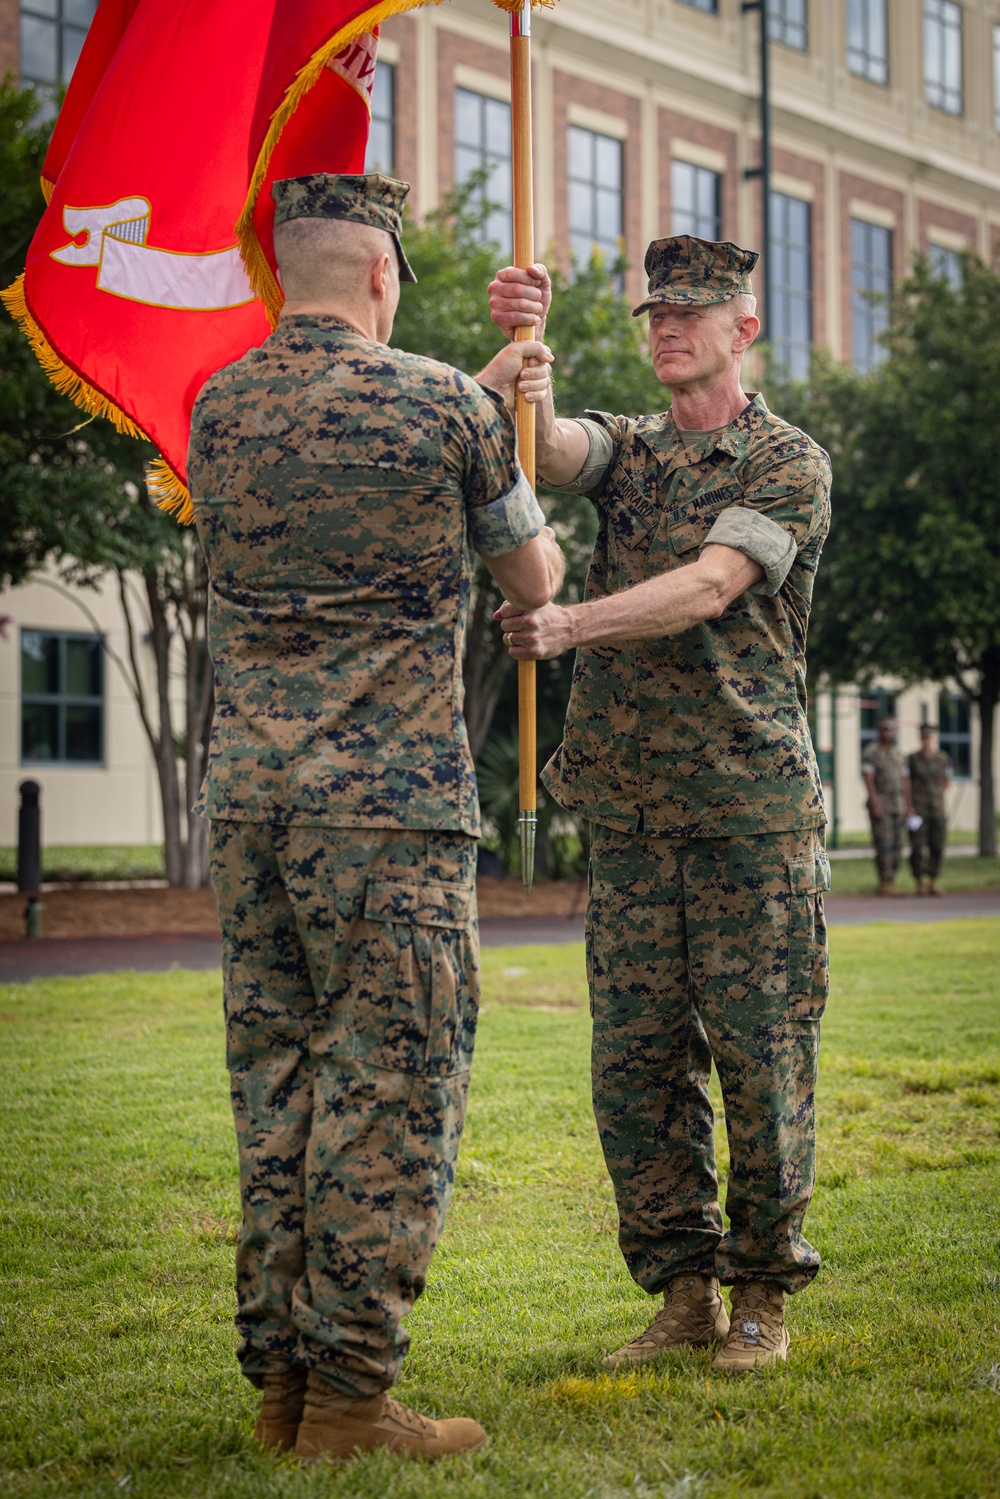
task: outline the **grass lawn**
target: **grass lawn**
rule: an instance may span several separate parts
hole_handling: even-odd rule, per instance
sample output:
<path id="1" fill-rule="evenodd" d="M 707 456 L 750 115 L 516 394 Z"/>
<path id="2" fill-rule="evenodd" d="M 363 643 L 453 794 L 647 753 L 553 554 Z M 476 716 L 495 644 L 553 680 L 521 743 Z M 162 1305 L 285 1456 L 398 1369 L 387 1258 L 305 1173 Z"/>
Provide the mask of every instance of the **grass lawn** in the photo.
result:
<path id="1" fill-rule="evenodd" d="M 42 851 L 43 881 L 50 882 L 75 880 L 122 881 L 164 878 L 164 854 L 162 844 L 146 845 L 46 845 Z M 9 882 L 17 879 L 17 848 L 3 845 L 0 849 L 0 880 Z"/>
<path id="2" fill-rule="evenodd" d="M 944 893 L 1000 888 L 1000 858 L 981 858 L 977 856 L 960 856 L 944 860 L 940 881 Z M 839 894 L 874 894 L 878 882 L 873 857 L 832 859 L 830 863 L 833 892 Z M 900 868 L 897 879 L 898 888 L 905 893 L 914 893 L 916 887 L 908 863 L 904 861 Z"/>
<path id="3" fill-rule="evenodd" d="M 5 1057 L 0 1316 L 0 1485 L 5 1496 L 189 1496 L 193 1499 L 376 1499 L 716 1499 L 738 1492 L 783 1499 L 963 1499 L 1000 1494 L 1000 1003 L 1000 922 L 970 921 L 919 927 L 877 926 L 834 930 L 834 995 L 823 1029 L 820 1184 L 808 1228 L 826 1261 L 817 1284 L 790 1303 L 791 1363 L 741 1382 L 712 1375 L 709 1353 L 677 1352 L 646 1373 L 606 1374 L 601 1356 L 643 1327 L 653 1304 L 629 1282 L 616 1249 L 614 1208 L 601 1163 L 588 1098 L 588 1022 L 580 947 L 496 949 L 485 952 L 486 995 L 469 1117 L 454 1204 L 426 1294 L 411 1317 L 414 1344 L 398 1393 L 421 1410 L 478 1416 L 493 1436 L 486 1451 L 430 1469 L 379 1453 L 333 1472 L 262 1455 L 249 1439 L 256 1396 L 235 1371 L 231 1322 L 232 1245 L 237 1219 L 236 1166 L 224 1073 L 218 974 L 119 975 L 0 988 Z"/>

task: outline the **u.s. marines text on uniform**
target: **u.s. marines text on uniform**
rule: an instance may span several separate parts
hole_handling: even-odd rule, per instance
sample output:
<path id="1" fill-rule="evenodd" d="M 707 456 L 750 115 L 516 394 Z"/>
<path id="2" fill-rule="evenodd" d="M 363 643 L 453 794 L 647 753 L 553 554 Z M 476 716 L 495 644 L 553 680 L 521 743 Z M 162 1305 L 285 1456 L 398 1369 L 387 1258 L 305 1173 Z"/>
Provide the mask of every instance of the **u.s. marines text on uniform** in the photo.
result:
<path id="1" fill-rule="evenodd" d="M 654 369 L 673 394 L 670 413 L 631 418 L 591 411 L 580 421 L 556 420 L 550 401 L 539 409 L 537 462 L 547 483 L 586 495 L 598 510 L 599 532 L 582 605 L 500 610 L 505 637 L 516 658 L 577 652 L 563 741 L 542 777 L 557 802 L 593 825 L 587 948 L 593 1016 L 594 1111 L 618 1203 L 622 1252 L 636 1282 L 665 1301 L 650 1327 L 608 1358 L 613 1366 L 640 1362 L 671 1346 L 723 1342 L 714 1367 L 738 1373 L 787 1355 L 784 1298 L 814 1277 L 820 1258 L 802 1232 L 814 1180 L 814 1095 L 820 1020 L 827 994 L 825 811 L 808 729 L 804 650 L 814 577 L 829 523 L 830 464 L 822 449 L 741 388 L 741 359 L 759 329 L 749 277 L 757 256 L 734 245 L 681 236 L 652 243 L 646 257 L 650 338 Z M 534 322 L 541 338 L 550 292 L 544 269 L 504 269 L 490 288 L 494 320 L 505 329 Z M 726 1232 L 719 1205 L 708 1082 L 713 1058 L 722 1083 L 731 1153 Z M 731 1323 L 718 1288 L 733 1286 Z"/>
<path id="2" fill-rule="evenodd" d="M 375 175 L 295 178 L 276 184 L 275 246 L 287 301 L 275 334 L 206 383 L 194 410 L 189 468 L 197 523 L 210 571 L 210 645 L 216 680 L 216 714 L 204 803 L 211 822 L 211 862 L 223 933 L 227 1050 L 240 1159 L 243 1222 L 237 1245 L 238 1324 L 242 1371 L 265 1391 L 257 1437 L 308 1459 L 382 1446 L 431 1458 L 479 1444 L 485 1435 L 474 1420 L 428 1421 L 387 1397 L 409 1342 L 401 1321 L 421 1292 L 449 1202 L 465 1108 L 479 999 L 474 873 L 479 818 L 473 767 L 462 713 L 461 647 L 476 550 L 512 598 L 550 599 L 561 578 L 561 555 L 517 463 L 513 427 L 502 398 L 453 368 L 387 347 L 402 278 L 414 279 L 400 245 L 400 212 L 407 185 Z M 510 397 L 522 360 L 508 348 L 482 374 Z"/>

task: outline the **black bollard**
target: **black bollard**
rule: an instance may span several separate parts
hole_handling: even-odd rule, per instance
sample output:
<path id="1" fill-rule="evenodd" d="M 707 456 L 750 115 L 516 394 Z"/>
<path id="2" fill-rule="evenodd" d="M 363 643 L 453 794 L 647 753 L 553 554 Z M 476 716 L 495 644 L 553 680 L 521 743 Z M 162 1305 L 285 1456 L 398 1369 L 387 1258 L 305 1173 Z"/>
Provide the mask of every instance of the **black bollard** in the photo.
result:
<path id="1" fill-rule="evenodd" d="M 18 821 L 18 847 L 17 876 L 19 892 L 37 893 L 42 882 L 41 867 L 41 837 L 40 784 L 33 780 L 24 780 L 19 787 L 21 798 Z"/>

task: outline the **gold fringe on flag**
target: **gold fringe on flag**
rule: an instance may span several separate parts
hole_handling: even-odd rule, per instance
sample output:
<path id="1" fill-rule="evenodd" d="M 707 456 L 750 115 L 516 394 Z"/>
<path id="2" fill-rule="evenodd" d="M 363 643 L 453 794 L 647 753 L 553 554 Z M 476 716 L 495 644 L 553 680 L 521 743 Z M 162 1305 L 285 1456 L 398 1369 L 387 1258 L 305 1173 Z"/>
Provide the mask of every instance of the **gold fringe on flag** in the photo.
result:
<path id="1" fill-rule="evenodd" d="M 287 88 L 284 98 L 273 113 L 253 171 L 245 204 L 235 227 L 241 254 L 254 293 L 264 304 L 272 324 L 276 325 L 283 301 L 280 287 L 257 238 L 253 225 L 254 210 L 265 181 L 271 157 L 284 128 L 305 95 L 319 79 L 326 64 L 356 38 L 370 31 L 390 16 L 412 10 L 426 3 L 440 4 L 442 0 L 381 0 L 329 38 L 303 66 Z"/>
<path id="2" fill-rule="evenodd" d="M 139 440 L 148 440 L 147 435 L 112 401 L 66 364 L 53 348 L 28 308 L 24 290 L 24 273 L 0 294 L 0 300 L 24 333 L 42 369 L 57 391 L 89 414 L 106 418 L 123 434 Z M 190 524 L 194 517 L 189 492 L 161 457 L 147 466 L 147 484 L 151 498 L 158 507 L 169 513 L 174 513 L 181 524 Z"/>
<path id="3" fill-rule="evenodd" d="M 113 402 L 64 362 L 52 346 L 32 315 L 26 301 L 23 272 L 12 284 L 0 293 L 0 299 L 27 338 L 43 370 L 57 391 L 90 414 L 104 417 L 111 421 L 118 431 L 133 438 L 148 440 L 145 433 Z"/>
<path id="4" fill-rule="evenodd" d="M 509 13 L 516 13 L 523 10 L 523 0 L 493 0 L 494 4 L 499 8 Z M 532 8 L 553 8 L 557 0 L 531 0 Z"/>
<path id="5" fill-rule="evenodd" d="M 190 492 L 162 457 L 150 462 L 146 467 L 146 482 L 149 495 L 158 508 L 174 516 L 180 525 L 191 525 L 194 515 Z"/>

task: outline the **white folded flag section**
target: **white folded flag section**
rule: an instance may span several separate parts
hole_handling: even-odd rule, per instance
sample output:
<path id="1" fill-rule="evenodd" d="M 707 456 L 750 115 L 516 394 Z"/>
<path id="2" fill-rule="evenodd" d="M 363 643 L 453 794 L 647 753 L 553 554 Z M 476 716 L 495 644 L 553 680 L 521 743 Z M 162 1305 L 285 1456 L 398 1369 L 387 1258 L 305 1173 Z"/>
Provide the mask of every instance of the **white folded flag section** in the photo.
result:
<path id="1" fill-rule="evenodd" d="M 255 299 L 237 244 L 213 252 L 189 253 L 159 249 L 147 244 L 152 207 L 145 197 L 128 197 L 103 207 L 63 209 L 63 225 L 73 237 L 88 236 L 81 244 L 71 243 L 52 253 L 52 258 L 67 266 L 98 266 L 97 287 L 112 295 L 148 305 L 177 310 L 208 311 L 240 306 Z"/>

